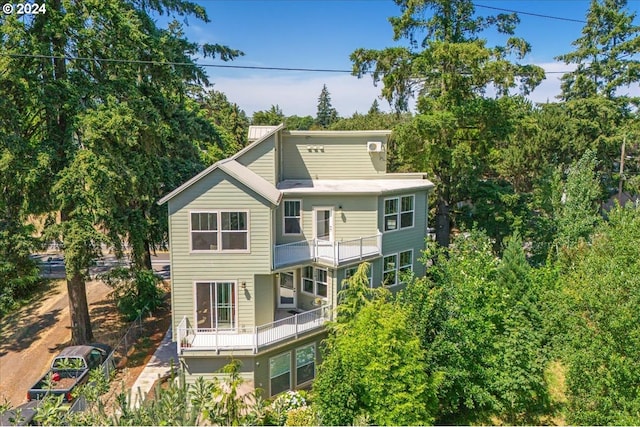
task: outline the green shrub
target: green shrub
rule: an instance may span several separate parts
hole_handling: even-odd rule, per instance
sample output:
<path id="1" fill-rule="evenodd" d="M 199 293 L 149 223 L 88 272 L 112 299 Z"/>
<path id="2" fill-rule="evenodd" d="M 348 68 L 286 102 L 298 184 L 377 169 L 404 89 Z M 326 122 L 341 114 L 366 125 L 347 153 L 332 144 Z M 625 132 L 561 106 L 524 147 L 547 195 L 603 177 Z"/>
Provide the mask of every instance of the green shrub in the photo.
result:
<path id="1" fill-rule="evenodd" d="M 302 407 L 291 409 L 287 414 L 285 426 L 304 426 L 319 425 L 319 419 L 312 406 L 303 406 Z"/>
<path id="2" fill-rule="evenodd" d="M 269 425 L 284 425 L 288 418 L 288 413 L 292 410 L 307 406 L 306 392 L 302 391 L 288 391 L 277 396 L 269 406 L 267 409 L 267 419 L 265 423 Z"/>
<path id="3" fill-rule="evenodd" d="M 102 280 L 113 289 L 112 295 L 116 302 L 118 309 L 122 313 L 126 320 L 133 320 L 139 316 L 142 312 L 151 312 L 161 305 L 163 293 L 158 287 L 160 280 L 153 271 L 144 269 L 116 268 L 101 276 Z"/>

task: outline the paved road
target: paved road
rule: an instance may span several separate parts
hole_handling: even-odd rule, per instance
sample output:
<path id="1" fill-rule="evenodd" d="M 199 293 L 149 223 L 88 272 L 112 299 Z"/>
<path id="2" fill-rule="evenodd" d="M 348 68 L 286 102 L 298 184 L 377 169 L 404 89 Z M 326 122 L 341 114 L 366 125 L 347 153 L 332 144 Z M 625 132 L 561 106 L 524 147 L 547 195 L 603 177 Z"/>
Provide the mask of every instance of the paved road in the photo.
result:
<path id="1" fill-rule="evenodd" d="M 32 254 L 32 258 L 38 261 L 40 266 L 42 276 L 46 278 L 55 279 L 61 279 L 65 278 L 65 268 L 63 255 L 55 253 Z M 94 278 L 99 275 L 106 272 L 115 267 L 129 265 L 128 259 L 118 259 L 112 255 L 106 255 L 97 261 L 95 266 L 89 269 L 90 276 Z M 152 257 L 152 266 L 155 272 L 164 279 L 170 279 L 169 253 L 159 253 Z"/>

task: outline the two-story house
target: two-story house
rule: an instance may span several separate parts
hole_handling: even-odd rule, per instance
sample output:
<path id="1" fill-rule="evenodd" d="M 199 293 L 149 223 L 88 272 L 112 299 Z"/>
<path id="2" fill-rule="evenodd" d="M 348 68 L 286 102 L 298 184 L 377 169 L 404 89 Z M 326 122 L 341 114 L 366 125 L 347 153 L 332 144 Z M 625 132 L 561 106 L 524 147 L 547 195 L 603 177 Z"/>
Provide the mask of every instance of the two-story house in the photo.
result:
<path id="1" fill-rule="evenodd" d="M 231 157 L 217 162 L 163 198 L 160 203 L 168 203 L 171 256 L 173 334 L 178 346 L 180 364 L 190 382 L 201 376 L 210 377 L 233 357 L 242 361 L 242 375 L 269 397 L 289 389 L 308 386 L 314 378 L 320 355 L 319 344 L 326 335 L 323 325 L 332 316 L 341 282 L 352 274 L 362 260 L 371 263 L 370 280 L 372 286 L 386 285 L 393 290 L 401 287 L 400 273 L 408 269 L 422 275 L 424 267 L 418 260 L 427 232 L 428 193 L 434 186 L 422 173 L 394 174 L 386 172 L 386 150 L 391 131 L 288 131 L 282 126 L 250 127 L 250 145 Z"/>

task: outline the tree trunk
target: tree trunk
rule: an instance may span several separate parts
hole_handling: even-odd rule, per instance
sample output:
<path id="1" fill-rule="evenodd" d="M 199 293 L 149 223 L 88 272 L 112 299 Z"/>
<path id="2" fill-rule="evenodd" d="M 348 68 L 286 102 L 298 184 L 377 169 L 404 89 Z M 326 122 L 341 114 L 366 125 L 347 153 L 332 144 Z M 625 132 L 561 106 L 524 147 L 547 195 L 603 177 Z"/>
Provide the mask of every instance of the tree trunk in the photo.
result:
<path id="1" fill-rule="evenodd" d="M 71 324 L 72 338 L 72 343 L 78 345 L 93 342 L 93 336 L 88 307 L 85 282 L 82 272 L 75 267 L 69 268 L 69 263 L 65 262 L 67 269 L 67 286 Z M 69 154 L 67 150 L 71 145 L 71 122 L 68 116 L 68 112 L 64 103 L 69 101 L 63 97 L 54 102 L 59 104 L 58 111 L 51 111 L 47 113 L 53 116 L 48 119 L 55 121 L 55 134 L 57 141 L 58 160 L 60 161 L 60 167 L 67 167 Z M 68 81 L 66 62 L 64 58 L 67 41 L 64 33 L 54 35 L 51 40 L 53 52 L 57 57 L 53 59 L 54 69 L 53 80 L 57 83 Z M 66 207 L 61 210 L 61 222 L 64 223 L 73 220 L 70 214 L 72 207 Z M 52 8 L 60 13 L 62 9 L 62 0 L 53 0 L 51 4 Z"/>
<path id="2" fill-rule="evenodd" d="M 443 247 L 448 247 L 450 243 L 450 224 L 449 207 L 446 201 L 440 198 L 439 198 L 437 204 L 435 227 L 436 229 L 436 240 L 439 245 Z"/>
<path id="3" fill-rule="evenodd" d="M 144 258 L 143 262 L 146 269 L 152 270 L 152 265 L 150 247 L 150 243 L 148 239 L 144 239 Z"/>
<path id="4" fill-rule="evenodd" d="M 65 257 L 65 266 L 67 274 L 67 287 L 72 336 L 71 340 L 74 345 L 88 344 L 94 341 L 87 300 L 85 279 L 81 271 L 71 265 Z M 61 222 L 63 223 L 72 220 L 69 214 L 65 209 L 61 213 Z"/>
<path id="5" fill-rule="evenodd" d="M 79 272 L 75 272 L 72 276 L 67 278 L 67 288 L 69 299 L 69 308 L 70 312 L 72 336 L 71 340 L 73 345 L 79 345 L 88 344 L 94 341 L 87 302 L 85 281 L 83 275 Z"/>

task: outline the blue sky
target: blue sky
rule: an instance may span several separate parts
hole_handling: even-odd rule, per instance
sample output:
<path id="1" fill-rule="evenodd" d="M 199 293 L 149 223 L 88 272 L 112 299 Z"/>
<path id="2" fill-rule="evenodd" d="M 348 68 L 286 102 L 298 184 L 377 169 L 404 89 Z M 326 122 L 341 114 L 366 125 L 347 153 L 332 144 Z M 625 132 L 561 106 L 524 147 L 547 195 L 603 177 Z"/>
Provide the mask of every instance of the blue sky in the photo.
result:
<path id="1" fill-rule="evenodd" d="M 231 65 L 351 70 L 349 54 L 358 48 L 382 49 L 399 43 L 392 40 L 393 33 L 387 18 L 399 15 L 399 8 L 390 0 L 194 0 L 206 8 L 211 23 L 204 23 L 190 18 L 185 29 L 188 38 L 199 43 L 220 43 L 245 52 L 245 56 L 233 61 Z M 223 92 L 250 115 L 255 111 L 268 109 L 272 105 L 279 105 L 286 115 L 315 115 L 317 102 L 323 84 L 327 84 L 334 106 L 342 116 L 349 116 L 355 112 L 366 112 L 373 101 L 380 94 L 380 88 L 374 87 L 370 77 L 358 79 L 347 73 L 330 73 L 207 68 L 210 79 L 216 89 Z M 583 24 L 521 14 L 516 35 L 525 38 L 532 46 L 532 51 L 526 62 L 538 64 L 550 72 L 566 70 L 567 66 L 554 60 L 555 56 L 572 50 L 571 42 L 580 36 Z M 589 4 L 589 0 L 520 0 L 516 1 L 478 0 L 475 5 L 507 9 L 584 21 Z M 530 97 L 535 101 L 543 102 L 559 93 L 559 74 L 548 74 L 547 79 Z M 500 12 L 477 6 L 477 13 L 483 16 Z M 640 1 L 630 0 L 628 9 L 637 12 Z M 489 44 L 499 43 L 501 39 L 493 39 L 491 34 L 486 34 Z M 218 60 L 202 59 L 201 62 L 224 64 Z M 389 109 L 385 101 L 380 101 L 382 108 Z"/>

